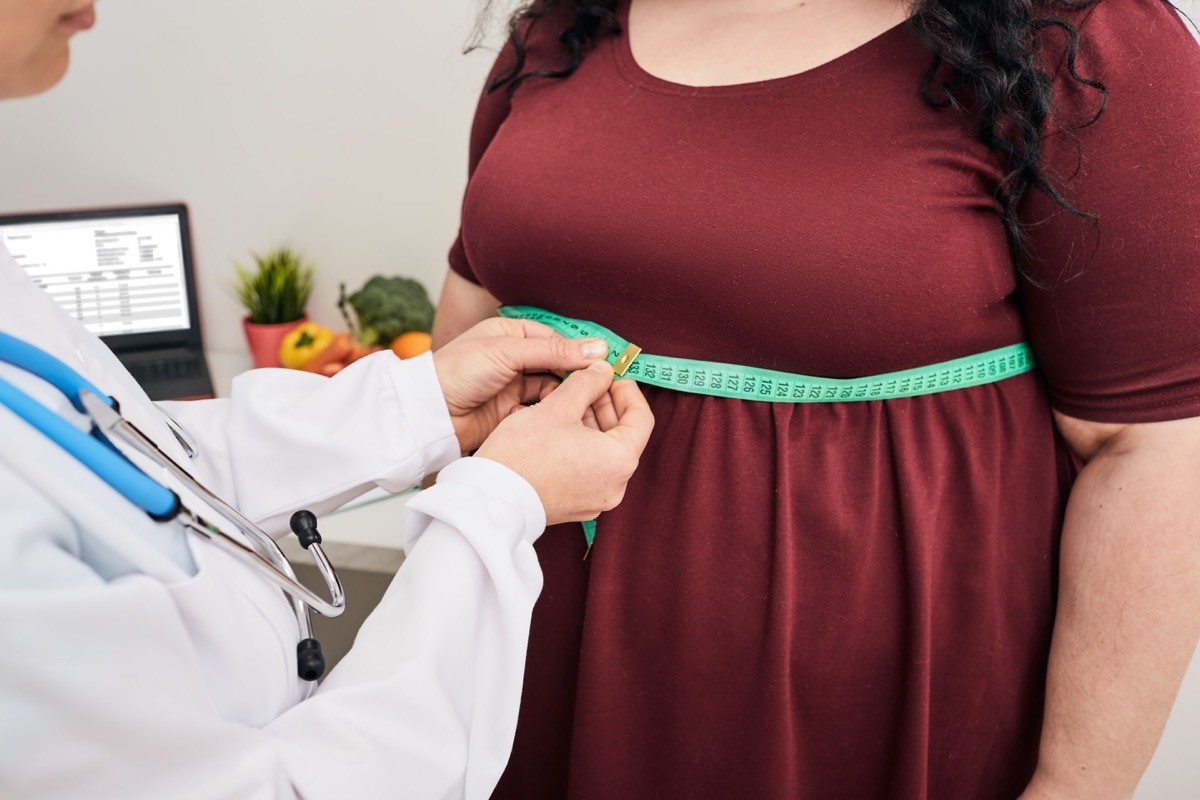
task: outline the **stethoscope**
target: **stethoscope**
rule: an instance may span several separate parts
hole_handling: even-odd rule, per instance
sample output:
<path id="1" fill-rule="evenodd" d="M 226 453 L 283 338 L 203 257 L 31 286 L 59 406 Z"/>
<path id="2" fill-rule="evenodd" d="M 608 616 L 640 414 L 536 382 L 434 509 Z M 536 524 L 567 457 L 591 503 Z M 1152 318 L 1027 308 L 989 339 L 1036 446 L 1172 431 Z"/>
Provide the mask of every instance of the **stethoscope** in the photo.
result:
<path id="1" fill-rule="evenodd" d="M 346 607 L 342 584 L 323 550 L 314 515 L 305 509 L 293 513 L 289 526 L 312 558 L 332 598 L 328 602 L 301 584 L 277 543 L 257 526 L 201 484 L 120 413 L 118 403 L 57 358 L 31 344 L 0 331 L 0 359 L 42 379 L 62 392 L 77 410 L 91 417 L 92 429 L 86 433 L 6 381 L 0 378 L 0 402 L 73 456 L 123 496 L 158 522 L 175 521 L 263 575 L 292 598 L 300 639 L 297 646 L 297 670 L 302 680 L 315 681 L 324 673 L 325 665 L 320 645 L 313 637 L 309 608 L 327 617 L 338 617 Z M 187 489 L 197 494 L 230 524 L 257 546 L 260 554 L 184 506 L 176 493 L 153 479 L 127 459 L 110 441 L 110 436 L 118 439 L 164 468 Z M 177 422 L 167 420 L 177 438 L 181 436 Z"/>

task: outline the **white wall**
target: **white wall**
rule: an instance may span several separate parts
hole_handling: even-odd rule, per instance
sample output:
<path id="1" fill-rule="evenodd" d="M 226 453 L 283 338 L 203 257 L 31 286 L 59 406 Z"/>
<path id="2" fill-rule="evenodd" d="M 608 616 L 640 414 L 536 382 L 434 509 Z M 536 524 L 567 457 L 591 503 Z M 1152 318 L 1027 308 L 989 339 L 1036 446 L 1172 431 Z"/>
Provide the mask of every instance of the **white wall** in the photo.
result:
<path id="1" fill-rule="evenodd" d="M 100 0 L 97 28 L 75 38 L 73 67 L 63 84 L 44 96 L 0 104 L 0 211 L 182 200 L 190 204 L 208 348 L 233 351 L 243 348 L 239 307 L 231 292 L 231 259 L 287 241 L 301 248 L 317 267 L 317 284 L 310 311 L 320 322 L 341 323 L 335 304 L 339 279 L 354 288 L 375 272 L 418 276 L 436 297 L 445 273 L 445 255 L 455 234 L 466 169 L 468 128 L 477 96 L 494 52 L 461 53 L 473 30 L 477 0 Z"/>
<path id="2" fill-rule="evenodd" d="M 1136 800 L 1197 800 L 1200 796 L 1200 648 L 1193 657 L 1162 739 L 1136 794 Z"/>
<path id="3" fill-rule="evenodd" d="M 1197 24 L 1188 23 L 1192 31 L 1193 35 L 1200 39 L 1200 32 L 1196 26 L 1200 26 L 1200 0 L 1172 0 L 1173 4 L 1188 17 Z"/>

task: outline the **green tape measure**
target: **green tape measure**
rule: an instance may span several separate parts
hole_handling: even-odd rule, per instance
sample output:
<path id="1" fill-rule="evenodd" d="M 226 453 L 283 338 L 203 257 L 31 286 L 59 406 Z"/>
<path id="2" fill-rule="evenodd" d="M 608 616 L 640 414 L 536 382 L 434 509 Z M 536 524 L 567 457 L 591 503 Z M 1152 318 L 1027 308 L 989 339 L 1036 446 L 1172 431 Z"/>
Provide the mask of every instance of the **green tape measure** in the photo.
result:
<path id="1" fill-rule="evenodd" d="M 598 338 L 606 341 L 610 349 L 609 360 L 618 376 L 631 378 L 642 384 L 683 392 L 752 401 L 782 403 L 817 403 L 886 400 L 919 396 L 988 384 L 1031 371 L 1036 366 L 1029 343 L 1020 343 L 932 365 L 877 375 L 846 379 L 824 378 L 729 364 L 648 354 L 603 326 L 529 306 L 504 306 L 499 309 L 502 316 L 539 322 L 569 338 Z M 583 523 L 589 551 L 595 535 L 595 521 Z"/>
<path id="2" fill-rule="evenodd" d="M 795 403 L 849 402 L 905 398 L 988 384 L 1032 370 L 1035 364 L 1030 346 L 1025 342 L 932 365 L 877 375 L 847 379 L 825 378 L 722 363 L 647 354 L 611 331 L 594 323 L 570 318 L 537 308 L 525 306 L 502 306 L 500 312 L 502 316 L 537 321 L 570 338 L 600 338 L 608 342 L 610 350 L 609 360 L 618 374 L 648 385 L 684 392 L 751 401 Z"/>

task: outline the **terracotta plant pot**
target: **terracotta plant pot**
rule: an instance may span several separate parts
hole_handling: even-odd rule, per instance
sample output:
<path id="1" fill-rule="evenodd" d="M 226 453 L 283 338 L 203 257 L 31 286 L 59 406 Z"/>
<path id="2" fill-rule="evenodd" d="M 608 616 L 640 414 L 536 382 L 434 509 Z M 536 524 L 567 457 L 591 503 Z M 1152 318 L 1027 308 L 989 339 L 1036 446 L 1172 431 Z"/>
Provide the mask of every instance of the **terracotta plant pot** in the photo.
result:
<path id="1" fill-rule="evenodd" d="M 243 319 L 243 324 L 250 354 L 255 368 L 282 367 L 279 357 L 279 352 L 282 340 L 286 334 L 307 320 L 307 314 L 299 319 L 291 322 L 275 324 L 259 324 L 251 322 L 248 316 Z"/>

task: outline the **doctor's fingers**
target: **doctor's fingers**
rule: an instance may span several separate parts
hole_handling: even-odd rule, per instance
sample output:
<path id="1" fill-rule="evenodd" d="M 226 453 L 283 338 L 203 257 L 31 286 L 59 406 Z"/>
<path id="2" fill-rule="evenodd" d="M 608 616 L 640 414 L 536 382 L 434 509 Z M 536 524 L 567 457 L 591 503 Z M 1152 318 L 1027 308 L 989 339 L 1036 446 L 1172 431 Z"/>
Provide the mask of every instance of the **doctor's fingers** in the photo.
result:
<path id="1" fill-rule="evenodd" d="M 615 426 L 604 428 L 606 434 L 623 442 L 625 446 L 634 450 L 639 456 L 646 446 L 654 427 L 655 419 L 647 401 L 636 382 L 629 379 L 614 381 L 609 393 L 617 421 Z"/>
<path id="2" fill-rule="evenodd" d="M 490 356 L 507 369 L 517 373 L 540 372 L 563 373 L 569 371 L 583 369 L 593 362 L 604 358 L 608 353 L 608 344 L 599 339 L 566 339 L 556 334 L 545 338 L 520 338 L 499 336 L 480 341 L 480 346 L 488 348 Z"/>
<path id="3" fill-rule="evenodd" d="M 585 369 L 574 371 L 539 403 L 542 413 L 550 414 L 563 421 L 580 421 L 607 392 L 613 384 L 613 370 L 605 361 L 594 361 Z"/>
<path id="4" fill-rule="evenodd" d="M 591 409 L 592 415 L 595 419 L 597 429 L 601 431 L 607 431 L 616 426 L 619 421 L 618 414 L 614 405 L 610 387 L 610 391 L 604 393 Z"/>
<path id="5" fill-rule="evenodd" d="M 525 387 L 522 397 L 522 403 L 531 404 L 539 402 L 549 396 L 563 382 L 558 377 L 548 374 L 531 374 L 525 376 Z M 605 404 L 611 409 L 611 400 L 606 392 L 601 396 L 600 400 L 585 412 L 582 421 L 585 426 L 598 431 L 605 430 L 615 423 L 615 412 L 611 412 L 612 422 L 607 425 L 602 424 L 599 420 L 599 414 L 598 409 Z"/>
<path id="6" fill-rule="evenodd" d="M 639 452 L 644 449 L 654 425 L 654 418 L 649 406 L 637 383 L 630 379 L 612 380 L 612 368 L 605 362 L 595 362 L 586 370 L 572 373 L 565 382 L 548 394 L 543 394 L 543 405 L 549 404 L 553 411 L 568 419 L 579 419 L 580 413 L 595 420 L 597 428 L 605 433 L 615 431 L 614 437 L 625 441 Z"/>
<path id="7" fill-rule="evenodd" d="M 520 403 L 527 405 L 531 405 L 541 401 L 559 386 L 562 382 L 559 377 L 550 373 L 527 373 L 515 379 L 520 382 Z"/>
<path id="8" fill-rule="evenodd" d="M 582 440 L 588 468 L 588 488 L 578 499 L 580 503 L 570 520 L 594 519 L 595 515 L 615 507 L 623 499 L 627 485 L 636 471 L 654 425 L 654 418 L 649 406 L 636 383 L 631 380 L 621 380 L 605 385 L 612 375 L 611 369 L 605 362 L 598 362 L 580 373 L 574 373 L 548 400 L 562 399 L 569 390 L 575 390 L 576 397 L 567 397 L 567 403 L 583 401 L 588 397 L 584 386 L 586 373 L 588 389 L 597 388 L 600 394 L 588 409 L 597 419 L 599 434 L 592 432 L 586 442 Z M 571 386 L 572 380 L 577 374 L 581 379 Z"/>
<path id="9" fill-rule="evenodd" d="M 500 317 L 492 317 L 477 323 L 450 343 L 487 339 L 499 340 L 490 344 L 501 347 L 501 351 L 513 354 L 517 360 L 509 360 L 509 366 L 519 371 L 550 370 L 561 372 L 584 367 L 593 360 L 607 357 L 609 350 L 607 343 L 600 339 L 567 339 L 549 327 L 535 321 Z M 523 340 L 542 341 L 543 345 L 523 346 L 515 343 Z"/>

